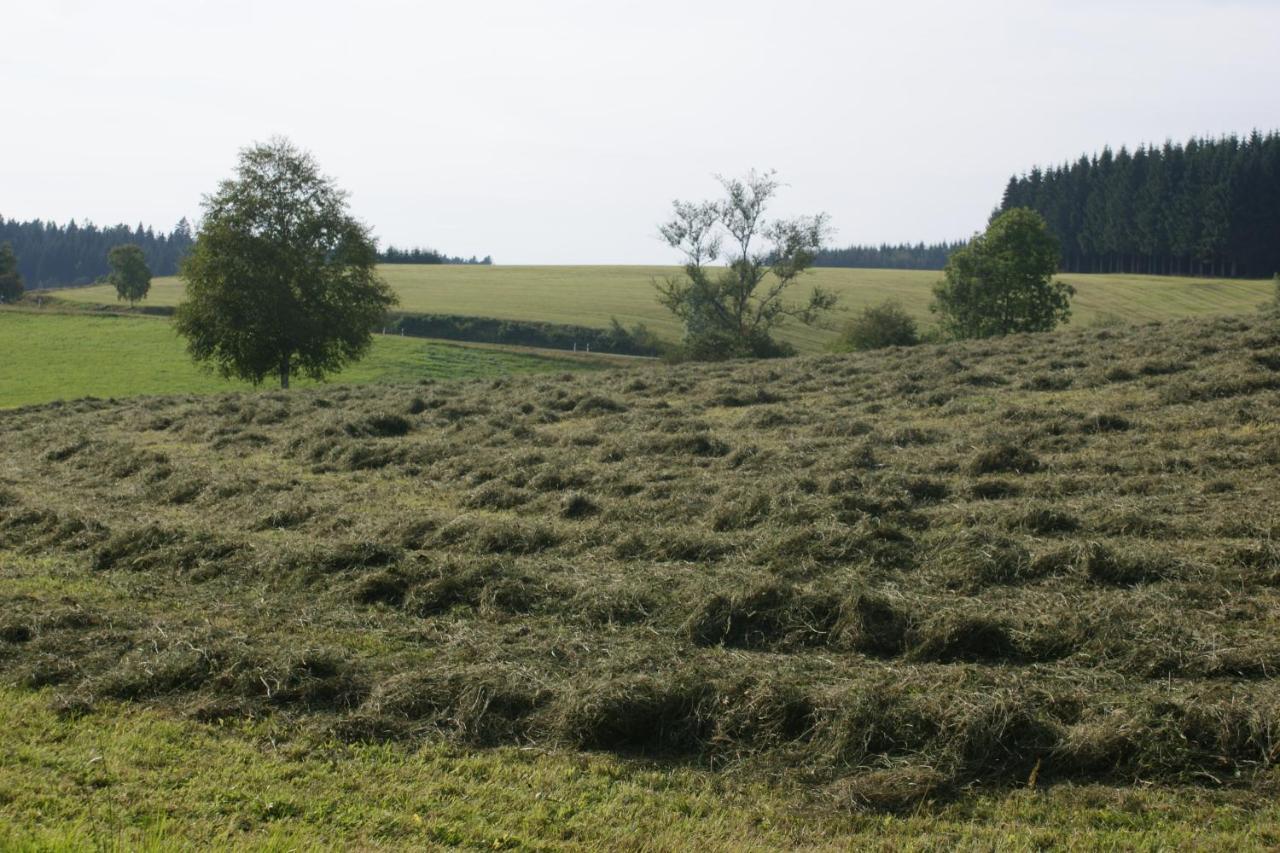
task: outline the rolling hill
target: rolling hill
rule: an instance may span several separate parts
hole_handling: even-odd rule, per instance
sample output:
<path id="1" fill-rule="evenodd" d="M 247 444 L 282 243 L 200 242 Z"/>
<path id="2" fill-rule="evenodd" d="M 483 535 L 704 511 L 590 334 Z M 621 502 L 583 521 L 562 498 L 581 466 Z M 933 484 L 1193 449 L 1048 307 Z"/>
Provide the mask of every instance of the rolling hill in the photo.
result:
<path id="1" fill-rule="evenodd" d="M 682 332 L 672 317 L 655 302 L 651 280 L 679 272 L 675 267 L 611 266 L 510 266 L 385 265 L 380 270 L 401 297 L 401 311 L 467 315 L 605 327 L 613 316 L 626 325 L 644 323 L 669 340 L 677 340 Z M 1132 276 L 1068 275 L 1061 277 L 1078 288 L 1072 322 L 1084 326 L 1101 317 L 1140 321 L 1251 311 L 1271 297 L 1271 282 Z M 892 297 L 923 322 L 930 323 L 931 288 L 940 272 L 821 268 L 804 279 L 840 294 L 839 310 L 830 317 L 827 329 L 791 326 L 781 336 L 805 352 L 820 352 L 835 339 L 835 330 L 849 313 Z M 115 304 L 115 291 L 106 286 L 56 291 L 60 298 L 92 303 Z M 181 283 L 176 279 L 157 279 L 147 304 L 176 305 L 181 296 Z"/>

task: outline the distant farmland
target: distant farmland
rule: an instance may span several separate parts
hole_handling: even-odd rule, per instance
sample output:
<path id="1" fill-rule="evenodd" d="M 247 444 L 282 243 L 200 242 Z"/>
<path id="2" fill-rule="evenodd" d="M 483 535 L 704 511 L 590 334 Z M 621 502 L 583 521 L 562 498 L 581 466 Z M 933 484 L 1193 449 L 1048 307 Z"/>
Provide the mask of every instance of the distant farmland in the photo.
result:
<path id="1" fill-rule="evenodd" d="M 643 322 L 666 339 L 678 339 L 680 330 L 675 320 L 656 303 L 650 281 L 679 271 L 674 267 L 646 266 L 509 266 L 387 265 L 380 271 L 400 294 L 404 311 L 481 316 L 605 327 L 613 316 L 626 325 Z M 1271 282 L 1112 275 L 1071 275 L 1062 278 L 1078 288 L 1073 321 L 1079 325 L 1110 314 L 1133 322 L 1251 311 L 1271 297 Z M 932 286 L 942 274 L 932 271 L 844 269 L 822 268 L 805 278 L 805 286 L 820 285 L 840 294 L 839 308 L 824 330 L 792 326 L 780 336 L 807 352 L 821 351 L 835 338 L 835 330 L 849 313 L 889 298 L 896 299 L 926 324 L 933 321 L 928 310 Z M 106 285 L 58 292 L 61 298 L 96 303 L 115 303 L 115 292 Z M 156 279 L 148 305 L 174 305 L 180 298 L 181 284 L 174 278 Z"/>

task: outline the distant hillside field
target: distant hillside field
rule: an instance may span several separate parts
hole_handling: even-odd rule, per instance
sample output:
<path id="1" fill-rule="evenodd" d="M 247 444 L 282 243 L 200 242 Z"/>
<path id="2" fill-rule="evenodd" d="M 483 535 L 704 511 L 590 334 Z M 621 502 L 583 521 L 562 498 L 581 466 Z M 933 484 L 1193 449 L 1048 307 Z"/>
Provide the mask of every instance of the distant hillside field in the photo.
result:
<path id="1" fill-rule="evenodd" d="M 0 311 L 0 408 L 93 396 L 101 398 L 246 390 L 252 387 L 248 383 L 228 381 L 193 364 L 169 321 L 159 318 Z M 505 375 L 510 373 L 557 371 L 587 367 L 589 363 L 512 351 L 405 338 L 376 336 L 371 355 L 333 377 L 334 383 L 409 382 L 422 379 L 468 378 Z M 316 384 L 303 379 L 302 385 Z"/>
<path id="2" fill-rule="evenodd" d="M 677 322 L 655 301 L 651 280 L 680 272 L 676 267 L 644 266 L 504 266 L 384 265 L 380 271 L 402 297 L 401 311 L 481 316 L 605 327 L 614 316 L 625 325 L 644 322 L 662 337 L 674 340 L 681 336 Z M 1071 275 L 1061 277 L 1077 287 L 1073 323 L 1086 324 L 1103 314 L 1141 321 L 1252 311 L 1271 297 L 1271 282 L 1112 275 Z M 806 353 L 820 351 L 832 341 L 842 320 L 861 308 L 893 297 L 926 324 L 933 321 L 928 309 L 932 286 L 942 274 L 930 271 L 821 268 L 806 276 L 800 289 L 819 285 L 839 293 L 840 302 L 826 329 L 811 329 L 793 325 L 781 335 Z M 147 305 L 174 305 L 180 300 L 181 283 L 173 278 L 156 279 Z M 115 291 L 106 285 L 58 292 L 60 298 L 95 303 L 115 303 Z"/>

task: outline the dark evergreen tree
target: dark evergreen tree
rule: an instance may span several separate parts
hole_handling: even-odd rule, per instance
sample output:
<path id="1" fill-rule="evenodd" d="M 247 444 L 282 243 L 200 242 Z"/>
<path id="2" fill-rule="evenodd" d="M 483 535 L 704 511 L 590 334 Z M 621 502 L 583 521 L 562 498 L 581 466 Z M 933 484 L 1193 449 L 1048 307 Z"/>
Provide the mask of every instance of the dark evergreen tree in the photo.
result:
<path id="1" fill-rule="evenodd" d="M 820 250 L 815 259 L 814 266 L 855 268 L 941 270 L 952 253 L 965 245 L 964 241 L 927 244 L 922 243 L 872 246 L 852 245 L 845 248 Z"/>
<path id="2" fill-rule="evenodd" d="M 1008 181 L 997 213 L 1024 206 L 1039 212 L 1062 245 L 1061 268 L 1070 272 L 1120 272 L 1171 275 L 1268 277 L 1280 269 L 1280 133 L 1253 132 L 1247 137 L 1195 138 L 1182 145 L 1167 141 L 1162 147 L 1142 146 L 1135 150 L 1104 148 L 1099 154 L 1046 170 L 1037 167 Z"/>
<path id="3" fill-rule="evenodd" d="M 475 256 L 464 258 L 456 256 L 449 256 L 431 249 L 416 248 L 410 249 L 399 249 L 394 246 L 390 246 L 378 255 L 379 263 L 394 264 L 442 264 L 489 265 L 493 264 L 492 257 L 487 255 L 482 259 L 478 260 Z"/>
<path id="4" fill-rule="evenodd" d="M 142 224 L 133 229 L 123 224 L 104 228 L 88 223 L 81 225 L 72 220 L 65 227 L 52 222 L 7 220 L 0 216 L 0 240 L 10 242 L 18 257 L 18 271 L 31 288 L 48 288 L 89 284 L 108 276 L 111 270 L 106 255 L 112 247 L 123 244 L 136 244 L 143 253 L 148 267 L 155 276 L 176 275 L 180 262 L 192 245 L 191 228 L 184 218 L 170 234 L 158 233 Z"/>
<path id="5" fill-rule="evenodd" d="M 23 278 L 18 271 L 18 262 L 12 246 L 9 242 L 0 243 L 0 303 L 10 303 L 18 301 L 24 292 Z"/>

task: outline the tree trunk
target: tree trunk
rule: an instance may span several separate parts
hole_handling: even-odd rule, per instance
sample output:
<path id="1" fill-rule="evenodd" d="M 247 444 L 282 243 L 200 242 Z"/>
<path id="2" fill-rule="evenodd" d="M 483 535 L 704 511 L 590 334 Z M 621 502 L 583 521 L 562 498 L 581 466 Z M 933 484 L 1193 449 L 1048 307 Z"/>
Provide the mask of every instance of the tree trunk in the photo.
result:
<path id="1" fill-rule="evenodd" d="M 282 359 L 280 367 L 280 380 L 282 389 L 288 389 L 290 380 L 290 359 L 286 357 L 287 358 Z"/>

